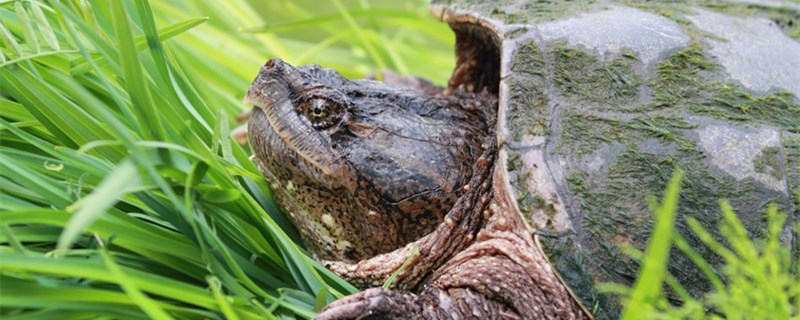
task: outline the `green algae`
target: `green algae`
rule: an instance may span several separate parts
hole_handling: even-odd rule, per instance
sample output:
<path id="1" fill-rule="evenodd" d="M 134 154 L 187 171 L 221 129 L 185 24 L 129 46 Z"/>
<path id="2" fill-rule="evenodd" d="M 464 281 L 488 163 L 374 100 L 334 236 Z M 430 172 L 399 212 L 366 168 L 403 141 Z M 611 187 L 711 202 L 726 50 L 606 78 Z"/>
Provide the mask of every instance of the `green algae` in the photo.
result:
<path id="1" fill-rule="evenodd" d="M 664 144 L 676 143 L 680 149 L 689 150 L 696 150 L 693 142 L 685 138 L 685 130 L 694 129 L 697 125 L 690 124 L 680 117 L 655 114 L 635 117 L 625 120 L 587 111 L 580 112 L 568 112 L 563 115 L 561 137 L 557 150 L 562 155 L 572 154 L 577 155 L 584 155 L 592 153 L 605 144 L 616 142 L 623 144 L 632 143 L 650 138 L 654 138 Z"/>
<path id="2" fill-rule="evenodd" d="M 539 136 L 546 135 L 549 130 L 549 121 L 548 100 L 545 90 L 546 86 L 545 77 L 545 64 L 543 55 L 532 40 L 521 44 L 514 53 L 511 67 L 512 75 L 506 80 L 509 90 L 507 121 L 509 129 L 514 139 L 519 140 L 525 134 Z"/>
<path id="3" fill-rule="evenodd" d="M 531 207 L 525 203 L 527 198 L 532 196 L 525 183 L 530 175 L 529 173 L 522 173 L 523 164 L 520 153 L 514 152 L 509 152 L 507 160 L 507 171 L 513 174 L 509 174 L 509 182 L 514 190 L 519 209 L 523 213 L 523 217 L 527 220 L 530 225 L 534 225 L 530 218 Z"/>
<path id="4" fill-rule="evenodd" d="M 510 0 L 491 1 L 469 0 L 462 1 L 446 0 L 434 0 L 433 4 L 447 4 L 458 9 L 467 11 L 477 13 L 483 16 L 502 21 L 507 24 L 539 23 L 558 19 L 575 15 L 578 12 L 586 11 L 590 9 L 590 5 L 596 1 L 592 0 L 532 0 L 528 1 Z"/>
<path id="5" fill-rule="evenodd" d="M 756 172 L 767 174 L 776 178 L 777 179 L 783 179 L 783 167 L 781 163 L 781 148 L 777 147 L 765 147 L 758 156 L 753 159 L 753 164 Z"/>
<path id="6" fill-rule="evenodd" d="M 618 1 L 632 7 L 658 14 L 684 25 L 690 25 L 692 23 L 682 18 L 685 15 L 693 13 L 692 7 L 700 7 L 714 11 L 740 17 L 759 17 L 771 20 L 779 28 L 788 36 L 796 40 L 800 40 L 800 10 L 794 9 L 795 8 L 771 6 L 754 3 L 738 3 L 731 1 L 720 1 L 678 0 L 671 1 Z"/>
<path id="7" fill-rule="evenodd" d="M 784 164 L 787 175 L 787 180 L 789 189 L 793 196 L 793 201 L 789 210 L 790 221 L 797 225 L 800 225 L 800 135 L 785 135 L 783 141 L 783 151 L 785 158 Z M 793 270 L 800 272 L 800 267 L 797 266 L 800 264 L 800 227 L 792 228 L 792 251 L 794 259 L 792 260 Z"/>
<path id="8" fill-rule="evenodd" d="M 800 10 L 787 7 L 775 7 L 751 3 L 739 3 L 713 2 L 706 1 L 702 5 L 707 8 L 715 11 L 736 16 L 757 17 L 765 18 L 770 20 L 788 36 L 796 40 L 800 41 Z"/>
<path id="9" fill-rule="evenodd" d="M 583 252 L 575 249 L 576 245 L 572 235 L 561 235 L 563 236 L 540 237 L 540 242 L 544 251 L 562 279 L 568 284 L 572 291 L 586 308 L 591 311 L 595 318 L 599 320 L 606 320 L 617 319 L 621 309 L 619 302 L 612 296 L 608 294 L 601 294 L 594 285 L 603 281 L 592 278 L 592 272 L 589 271 L 595 268 L 589 264 L 595 263 Z"/>
<path id="10" fill-rule="evenodd" d="M 554 50 L 554 82 L 564 95 L 575 95 L 592 102 L 610 105 L 618 105 L 636 98 L 640 81 L 639 76 L 634 73 L 630 65 L 638 59 L 633 51 L 627 50 L 617 57 L 606 63 L 600 61 L 596 55 L 572 48 L 568 48 L 563 42 L 556 42 Z"/>
<path id="11" fill-rule="evenodd" d="M 800 133 L 800 104 L 791 102 L 796 99 L 792 93 L 781 91 L 762 96 L 755 96 L 736 85 L 714 82 L 709 85 L 708 90 L 714 94 L 706 100 L 688 105 L 687 110 L 695 114 L 708 115 L 718 118 L 746 122 L 760 121 L 786 128 L 789 132 Z"/>
<path id="12" fill-rule="evenodd" d="M 527 26 L 522 26 L 520 27 L 512 28 L 504 33 L 503 37 L 505 40 L 509 40 L 514 39 L 520 36 L 527 34 L 529 30 Z"/>
<path id="13" fill-rule="evenodd" d="M 618 1 L 628 6 L 657 14 L 663 16 L 680 24 L 689 26 L 690 22 L 680 17 L 684 15 L 692 12 L 688 4 L 696 1 L 676 1 Z"/>
<path id="14" fill-rule="evenodd" d="M 507 125 L 514 139 L 519 141 L 523 135 L 541 136 L 545 135 L 550 131 L 549 122 L 548 100 L 545 91 L 546 86 L 545 79 L 546 70 L 543 55 L 532 39 L 520 44 L 514 52 L 511 67 L 512 74 L 506 81 L 509 93 L 508 100 Z M 537 195 L 533 195 L 525 184 L 530 175 L 529 171 L 522 174 L 519 169 L 523 167 L 522 159 L 519 153 L 510 152 L 507 162 L 507 170 L 514 173 L 510 178 L 510 182 L 516 193 L 515 195 L 519 209 L 530 224 L 534 226 L 530 213 L 536 210 L 543 210 L 551 216 L 555 213 L 555 208 L 552 204 L 548 205 L 544 199 Z M 548 221 L 548 226 L 552 223 Z"/>
<path id="15" fill-rule="evenodd" d="M 522 167 L 522 163 L 521 156 L 519 153 L 514 152 L 510 152 L 508 155 L 506 166 L 507 171 L 511 172 L 512 171 L 516 171 L 517 169 Z"/>
<path id="16" fill-rule="evenodd" d="M 543 77 L 545 74 L 545 61 L 542 53 L 534 41 L 530 40 L 520 44 L 514 53 L 511 64 L 511 69 L 514 74 L 522 74 L 534 77 Z"/>
<path id="17" fill-rule="evenodd" d="M 667 107 L 671 107 L 683 103 L 687 100 L 700 95 L 703 89 L 701 86 L 704 82 L 701 73 L 711 71 L 716 69 L 716 65 L 706 58 L 699 43 L 695 41 L 690 44 L 687 48 L 676 52 L 657 64 L 656 69 L 656 80 L 649 85 L 653 88 L 653 97 L 651 105 L 656 108 Z"/>
<path id="18" fill-rule="evenodd" d="M 629 283 L 638 272 L 639 263 L 622 252 L 627 245 L 642 249 L 653 225 L 645 195 L 661 194 L 675 167 L 680 167 L 687 173 L 677 228 L 694 249 L 714 265 L 722 260 L 706 249 L 686 225 L 684 218 L 691 215 L 709 230 L 715 230 L 720 217 L 717 202 L 720 198 L 729 198 L 754 238 L 762 237 L 766 228 L 762 210 L 770 203 L 784 203 L 785 195 L 762 187 L 752 178 L 737 179 L 719 170 L 698 145 L 696 128 L 717 118 L 733 127 L 771 125 L 782 131 L 783 148 L 766 148 L 752 161 L 757 171 L 782 180 L 781 172 L 788 174 L 791 208 L 795 221 L 800 217 L 800 136 L 791 133 L 800 133 L 800 99 L 785 91 L 755 93 L 730 80 L 723 67 L 707 53 L 709 40 L 721 40 L 692 26 L 685 16 L 694 13 L 691 5 L 736 15 L 749 14 L 732 12 L 738 5 L 716 7 L 705 1 L 635 2 L 621 1 L 668 18 L 685 26 L 686 32 L 693 40 L 686 47 L 670 53 L 652 66 L 643 66 L 634 52 L 627 50 L 601 58 L 580 48 L 569 48 L 564 41 L 538 45 L 533 41 L 521 43 L 513 54 L 509 75 L 504 80 L 509 89 L 506 121 L 513 140 L 520 141 L 524 135 L 549 136 L 548 141 L 555 143 L 555 157 L 567 162 L 565 203 L 576 231 L 572 234 L 541 238 L 545 250 L 556 268 L 585 305 L 600 319 L 615 318 L 619 311 L 618 301 L 609 295 L 596 293 L 594 284 L 610 281 Z M 519 209 L 525 213 L 547 209 L 547 199 L 529 192 L 526 185 L 529 174 L 520 173 L 522 159 L 518 151 L 510 152 L 507 164 Z M 674 252 L 668 268 L 691 293 L 696 295 L 710 289 L 704 276 L 684 255 Z M 505 7 L 506 1 L 482 14 L 505 22 L 524 23 L 535 22 L 538 18 Z M 764 9 L 759 15 L 769 17 L 789 35 L 797 40 L 791 29 L 799 25 L 795 18 Z M 602 157 L 606 163 L 589 171 L 584 165 L 593 153 Z M 793 239 L 794 256 L 800 256 L 800 238 L 795 229 Z M 522 28 L 507 33 L 507 39 L 523 35 Z M 595 153 L 605 146 L 612 146 L 601 153 Z"/>
<path id="19" fill-rule="evenodd" d="M 508 155 L 506 166 L 507 166 L 507 171 L 511 173 L 509 176 L 509 181 L 514 191 L 518 206 L 523 216 L 531 226 L 537 229 L 544 228 L 552 228 L 553 223 L 552 219 L 557 212 L 556 206 L 540 195 L 531 193 L 526 183 L 530 179 L 531 173 L 527 171 L 523 172 L 524 165 L 520 154 L 514 151 L 510 151 Z M 543 212 L 548 218 L 544 226 L 539 225 L 531 219 L 532 212 Z"/>
<path id="20" fill-rule="evenodd" d="M 794 102 L 798 99 L 790 92 L 780 91 L 758 96 L 751 93 L 737 84 L 723 81 L 709 79 L 723 69 L 705 55 L 702 45 L 698 41 L 694 41 L 686 48 L 676 52 L 657 64 L 655 78 L 649 85 L 652 89 L 653 96 L 649 108 L 654 109 L 663 108 L 682 109 L 694 114 L 710 116 L 718 119 L 749 123 L 756 122 L 767 123 L 781 127 L 793 132 L 800 132 L 800 104 Z"/>
<path id="21" fill-rule="evenodd" d="M 634 277 L 639 267 L 638 262 L 623 253 L 623 248 L 629 245 L 642 250 L 652 227 L 652 221 L 644 195 L 661 193 L 676 166 L 682 168 L 687 174 L 680 204 L 681 214 L 676 226 L 693 248 L 713 265 L 721 264 L 721 259 L 705 248 L 687 227 L 684 217 L 693 216 L 708 230 L 715 230 L 720 217 L 717 201 L 723 198 L 730 199 L 753 237 L 763 237 L 766 223 L 762 213 L 769 203 L 780 203 L 784 196 L 779 192 L 759 188 L 752 177 L 741 180 L 714 170 L 692 136 L 697 125 L 686 120 L 692 114 L 720 119 L 733 126 L 768 124 L 795 133 L 800 122 L 800 112 L 793 96 L 782 91 L 756 96 L 736 84 L 718 80 L 722 69 L 704 54 L 702 44 L 696 40 L 687 47 L 675 52 L 656 64 L 654 78 L 644 80 L 651 96 L 642 103 L 610 111 L 587 107 L 586 98 L 578 96 L 585 102 L 561 107 L 556 152 L 568 159 L 586 159 L 603 146 L 613 146 L 602 156 L 610 158 L 608 169 L 590 173 L 582 169 L 579 163 L 567 174 L 567 185 L 578 209 L 572 220 L 586 235 L 581 242 L 583 253 L 591 262 L 589 268 L 593 279 L 626 283 Z M 674 251 L 668 268 L 692 294 L 700 294 L 710 289 L 707 280 L 686 256 Z M 763 170 L 782 180 L 782 171 L 775 150 L 767 148 L 761 158 Z M 795 195 L 794 211 L 798 213 L 797 197 L 800 191 L 793 191 Z M 787 169 L 793 163 L 794 172 L 798 171 L 796 162 L 787 161 Z M 580 254 L 573 252 L 555 253 L 565 256 Z M 721 235 L 717 231 L 712 235 L 721 241 Z M 602 305 L 613 311 L 614 305 Z M 557 69 L 551 77 L 557 78 Z"/>
<path id="22" fill-rule="evenodd" d="M 622 253 L 622 248 L 629 245 L 642 250 L 652 229 L 652 216 L 644 213 L 649 212 L 647 200 L 641 195 L 654 195 L 662 191 L 676 167 L 684 168 L 686 175 L 680 202 L 680 213 L 676 228 L 697 251 L 714 265 L 722 261 L 702 245 L 689 229 L 683 217 L 692 216 L 709 230 L 718 230 L 714 227 L 721 218 L 717 203 L 718 199 L 729 199 L 737 205 L 757 202 L 755 186 L 751 181 L 737 181 L 729 177 L 723 177 L 707 169 L 703 162 L 703 155 L 696 152 L 682 151 L 675 154 L 656 154 L 642 151 L 632 144 L 613 161 L 604 177 L 592 176 L 584 171 L 575 171 L 569 175 L 567 182 L 583 215 L 581 225 L 592 240 L 589 255 L 599 267 L 593 271 L 601 273 L 598 278 L 623 282 L 634 278 L 639 267 L 638 262 Z M 683 255 L 675 254 L 670 262 L 669 268 L 691 293 L 697 294 L 710 289 L 701 272 Z M 743 215 L 742 220 L 746 222 L 754 237 L 762 237 L 767 224 L 759 214 Z M 723 236 L 717 231 L 713 231 L 713 236 L 721 241 Z"/>

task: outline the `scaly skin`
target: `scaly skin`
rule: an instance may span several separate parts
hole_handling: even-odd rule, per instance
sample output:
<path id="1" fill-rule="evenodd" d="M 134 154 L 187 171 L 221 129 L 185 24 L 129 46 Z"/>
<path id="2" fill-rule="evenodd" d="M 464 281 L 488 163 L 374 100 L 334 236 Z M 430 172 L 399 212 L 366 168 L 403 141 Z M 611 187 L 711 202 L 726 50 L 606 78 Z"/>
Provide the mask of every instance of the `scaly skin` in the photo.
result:
<path id="1" fill-rule="evenodd" d="M 465 248 L 451 257 L 434 271 L 417 289 L 418 294 L 375 288 L 338 300 L 322 310 L 317 319 L 574 319 L 586 319 L 590 318 L 560 281 L 519 215 L 510 210 L 510 200 L 505 192 L 493 196 L 486 209 L 477 218 L 481 226 L 473 241 Z M 494 182 L 493 189 L 502 190 L 500 183 Z M 495 171 L 496 182 L 501 171 Z M 472 239 L 471 234 L 466 234 L 465 239 Z M 454 228 L 459 231 L 468 228 Z"/>
<path id="2" fill-rule="evenodd" d="M 318 319 L 580 319 L 589 318 L 557 276 L 515 207 L 502 176 L 506 170 L 499 161 L 495 129 L 497 101 L 486 87 L 474 94 L 457 85 L 446 92 L 423 81 L 390 77 L 390 85 L 366 80 L 348 81 L 331 70 L 315 66 L 294 67 L 274 58 L 263 67 L 245 99 L 256 105 L 249 123 L 250 138 L 260 169 L 273 186 L 279 203 L 299 227 L 309 250 L 330 269 L 362 287 L 379 285 L 402 266 L 415 249 L 419 251 L 393 282 L 394 290 L 375 288 L 341 299 L 322 310 Z"/>
<path id="3" fill-rule="evenodd" d="M 349 81 L 332 70 L 309 65 L 296 68 L 274 58 L 266 64 L 250 89 L 247 99 L 255 104 L 249 124 L 250 139 L 261 170 L 275 188 L 277 199 L 297 224 L 305 239 L 305 243 L 320 259 L 353 262 L 394 250 L 431 232 L 440 222 L 463 192 L 461 188 L 470 179 L 474 162 L 484 151 L 480 142 L 486 139 L 488 114 L 457 97 L 428 95 L 417 89 L 388 86 L 381 82 L 365 80 Z"/>

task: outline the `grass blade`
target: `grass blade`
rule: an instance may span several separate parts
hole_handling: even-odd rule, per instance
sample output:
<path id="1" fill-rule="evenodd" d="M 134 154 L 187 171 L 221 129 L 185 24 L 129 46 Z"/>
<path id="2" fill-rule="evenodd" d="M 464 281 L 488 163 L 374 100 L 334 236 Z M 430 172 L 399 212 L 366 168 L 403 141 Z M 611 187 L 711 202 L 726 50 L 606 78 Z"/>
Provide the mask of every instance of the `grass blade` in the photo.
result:
<path id="1" fill-rule="evenodd" d="M 652 235 L 647 247 L 646 254 L 641 266 L 640 275 L 633 286 L 632 299 L 624 310 L 621 318 L 626 320 L 631 319 L 640 319 L 652 313 L 652 303 L 658 299 L 661 292 L 666 271 L 666 267 L 672 240 L 674 218 L 677 208 L 680 191 L 680 184 L 684 173 L 677 169 L 669 183 L 660 207 L 655 214 L 656 218 Z"/>
<path id="2" fill-rule="evenodd" d="M 118 264 L 113 259 L 106 249 L 103 247 L 100 252 L 104 262 L 111 276 L 113 276 L 123 289 L 131 300 L 137 304 L 147 315 L 153 319 L 172 319 L 172 317 L 168 314 L 158 305 L 141 292 L 135 282 L 130 279 Z"/>
<path id="3" fill-rule="evenodd" d="M 113 170 L 97 187 L 94 192 L 80 200 L 71 206 L 70 210 L 75 212 L 65 227 L 63 232 L 58 242 L 57 250 L 65 250 L 72 246 L 79 235 L 83 233 L 86 228 L 120 200 L 130 190 L 139 186 L 139 182 L 138 171 L 131 161 L 124 161 Z"/>

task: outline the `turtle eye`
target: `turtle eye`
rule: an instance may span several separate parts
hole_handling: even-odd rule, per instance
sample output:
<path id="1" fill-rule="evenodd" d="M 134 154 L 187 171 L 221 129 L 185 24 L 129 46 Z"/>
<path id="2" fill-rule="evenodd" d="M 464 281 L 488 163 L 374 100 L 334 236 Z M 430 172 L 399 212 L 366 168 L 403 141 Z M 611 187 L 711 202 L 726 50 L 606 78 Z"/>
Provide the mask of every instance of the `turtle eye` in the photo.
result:
<path id="1" fill-rule="evenodd" d="M 323 98 L 314 97 L 308 100 L 304 105 L 305 116 L 314 128 L 320 130 L 327 129 L 339 123 L 342 118 L 342 114 L 344 109 L 341 105 L 331 100 Z"/>

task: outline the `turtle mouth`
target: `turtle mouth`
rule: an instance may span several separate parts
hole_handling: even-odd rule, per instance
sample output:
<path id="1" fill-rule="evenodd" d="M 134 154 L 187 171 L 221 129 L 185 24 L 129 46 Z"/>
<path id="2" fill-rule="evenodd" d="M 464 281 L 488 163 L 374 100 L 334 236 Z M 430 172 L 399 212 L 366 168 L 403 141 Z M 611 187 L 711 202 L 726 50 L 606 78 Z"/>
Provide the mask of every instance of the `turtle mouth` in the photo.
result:
<path id="1" fill-rule="evenodd" d="M 459 14 L 446 7 L 440 6 L 431 6 L 432 13 L 441 20 L 449 24 L 456 37 L 456 65 L 447 86 L 450 91 L 462 88 L 470 92 L 481 92 L 485 90 L 497 96 L 499 90 L 501 63 L 501 39 L 497 38 L 498 33 L 493 24 L 469 14 Z"/>
<path id="2" fill-rule="evenodd" d="M 257 158 L 264 162 L 262 170 L 268 169 L 276 179 L 281 168 L 290 171 L 290 174 L 284 174 L 280 182 L 285 183 L 293 177 L 297 178 L 301 176 L 316 182 L 319 188 L 333 187 L 339 179 L 337 177 L 339 167 L 334 156 L 322 148 L 314 145 L 313 136 L 303 139 L 297 139 L 304 135 L 298 135 L 296 126 L 288 125 L 276 119 L 275 111 L 276 107 L 269 106 L 254 105 L 249 126 L 250 140 Z"/>
<path id="3" fill-rule="evenodd" d="M 341 166 L 337 158 L 331 151 L 321 135 L 310 125 L 303 121 L 295 109 L 298 89 L 293 85 L 303 83 L 300 71 L 277 59 L 270 59 L 261 70 L 248 91 L 244 102 L 254 104 L 248 124 L 249 139 L 255 154 L 264 164 L 264 169 L 268 169 L 284 181 L 302 177 L 307 181 L 312 181 L 321 188 L 338 186 Z"/>

